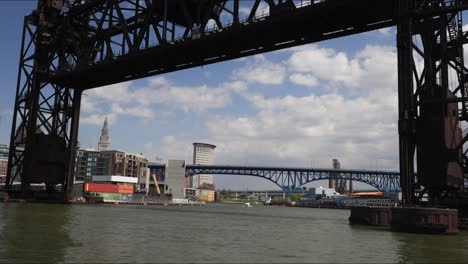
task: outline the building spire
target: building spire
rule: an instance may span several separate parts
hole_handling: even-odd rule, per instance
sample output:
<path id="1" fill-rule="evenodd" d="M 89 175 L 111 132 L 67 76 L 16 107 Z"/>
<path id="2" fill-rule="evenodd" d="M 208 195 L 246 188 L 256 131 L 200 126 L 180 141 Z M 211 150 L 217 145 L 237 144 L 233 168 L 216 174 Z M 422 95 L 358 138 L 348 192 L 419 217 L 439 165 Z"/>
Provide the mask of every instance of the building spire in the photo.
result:
<path id="1" fill-rule="evenodd" d="M 109 138 L 109 133 L 107 117 L 106 115 L 104 122 L 103 127 L 101 131 L 101 134 L 98 146 L 98 151 L 102 151 L 109 150 L 110 145 Z"/>

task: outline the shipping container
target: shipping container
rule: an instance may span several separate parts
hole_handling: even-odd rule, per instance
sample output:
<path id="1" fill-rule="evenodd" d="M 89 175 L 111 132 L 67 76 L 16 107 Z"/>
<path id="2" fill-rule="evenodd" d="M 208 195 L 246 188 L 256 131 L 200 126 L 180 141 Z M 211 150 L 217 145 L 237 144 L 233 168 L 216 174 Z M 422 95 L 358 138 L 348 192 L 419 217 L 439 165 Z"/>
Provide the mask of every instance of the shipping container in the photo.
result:
<path id="1" fill-rule="evenodd" d="M 134 192 L 134 186 L 130 184 L 117 184 L 118 188 L 118 193 L 125 194 L 133 194 Z"/>
<path id="2" fill-rule="evenodd" d="M 84 190 L 84 192 L 90 192 L 109 193 L 119 193 L 119 190 L 118 185 L 114 184 L 104 183 L 85 183 Z"/>

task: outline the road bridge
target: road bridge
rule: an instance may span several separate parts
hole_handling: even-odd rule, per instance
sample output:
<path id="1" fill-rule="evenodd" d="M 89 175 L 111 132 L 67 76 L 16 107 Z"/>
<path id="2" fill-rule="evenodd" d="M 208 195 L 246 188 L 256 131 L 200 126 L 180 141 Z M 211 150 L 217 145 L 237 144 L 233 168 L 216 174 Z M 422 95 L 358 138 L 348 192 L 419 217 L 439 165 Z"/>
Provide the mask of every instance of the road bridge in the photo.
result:
<path id="1" fill-rule="evenodd" d="M 277 167 L 255 166 L 236 166 L 214 165 L 186 165 L 186 177 L 202 174 L 224 175 L 251 176 L 263 178 L 272 182 L 282 189 L 286 196 L 308 183 L 321 180 L 348 180 L 365 183 L 375 188 L 380 191 L 387 192 L 400 192 L 399 172 L 383 171 L 332 169 L 307 168 L 291 167 Z M 149 165 L 150 169 L 157 169 L 163 174 L 166 165 Z"/>

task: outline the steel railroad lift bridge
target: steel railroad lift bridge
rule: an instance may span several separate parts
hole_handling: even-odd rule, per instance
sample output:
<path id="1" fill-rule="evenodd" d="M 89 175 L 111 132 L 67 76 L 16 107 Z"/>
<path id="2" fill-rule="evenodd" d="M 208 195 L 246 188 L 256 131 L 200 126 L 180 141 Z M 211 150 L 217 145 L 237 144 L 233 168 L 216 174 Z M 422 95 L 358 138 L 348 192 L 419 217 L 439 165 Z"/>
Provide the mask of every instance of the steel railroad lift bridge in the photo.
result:
<path id="1" fill-rule="evenodd" d="M 398 73 L 399 119 L 400 171 L 403 205 L 417 205 L 423 196 L 428 196 L 431 204 L 447 203 L 462 209 L 465 195 L 464 184 L 468 161 L 464 145 L 468 138 L 461 128 L 468 119 L 468 87 L 466 83 L 468 71 L 464 64 L 463 45 L 468 39 L 468 34 L 463 31 L 462 11 L 468 9 L 468 0 L 251 0 L 247 1 L 233 0 L 38 0 L 36 9 L 24 18 L 24 22 L 13 123 L 11 131 L 10 153 L 6 189 L 12 197 L 34 198 L 35 194 L 30 187 L 32 183 L 45 183 L 51 198 L 66 200 L 71 196 L 79 122 L 81 93 L 88 89 L 286 48 L 393 26 L 397 27 Z M 14 182 L 22 182 L 20 191 L 12 188 Z M 267 13 L 259 12 L 262 5 L 267 7 Z M 57 186 L 62 186 L 63 192 L 57 191 Z"/>

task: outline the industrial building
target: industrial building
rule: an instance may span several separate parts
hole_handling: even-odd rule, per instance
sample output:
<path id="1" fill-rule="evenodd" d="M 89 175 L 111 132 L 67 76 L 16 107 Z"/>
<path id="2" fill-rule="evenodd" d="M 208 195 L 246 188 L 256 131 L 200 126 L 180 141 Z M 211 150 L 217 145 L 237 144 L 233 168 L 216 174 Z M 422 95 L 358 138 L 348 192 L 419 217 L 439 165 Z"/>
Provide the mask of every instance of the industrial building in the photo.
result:
<path id="1" fill-rule="evenodd" d="M 324 197 L 329 198 L 334 197 L 342 195 L 336 191 L 334 188 L 325 188 L 321 186 L 317 188 L 309 188 L 309 189 L 308 193 L 314 195 L 320 195 Z"/>
<path id="2" fill-rule="evenodd" d="M 170 193 L 173 199 L 181 199 L 185 198 L 185 182 L 186 162 L 183 160 L 168 160 L 166 165 L 165 176 L 165 185 L 164 189 L 165 193 Z"/>
<path id="3" fill-rule="evenodd" d="M 215 145 L 204 143 L 199 143 L 195 142 L 193 145 L 193 165 L 214 165 L 215 154 L 214 151 L 216 147 Z M 203 174 L 199 174 L 201 175 L 197 175 L 189 177 L 186 186 L 194 189 L 198 188 L 204 184 L 213 184 L 213 175 Z"/>
<path id="4" fill-rule="evenodd" d="M 0 144 L 0 183 L 4 183 L 6 179 L 7 169 L 8 165 L 8 161 L 9 147 L 6 145 Z"/>
<path id="5" fill-rule="evenodd" d="M 186 168 L 186 162 L 183 160 L 168 160 L 165 165 L 152 163 L 148 166 L 148 173 L 146 177 L 146 181 L 145 188 L 147 193 L 154 194 L 170 194 L 173 199 L 182 199 L 186 198 L 185 176 Z M 143 186 L 140 183 L 141 190 Z"/>

